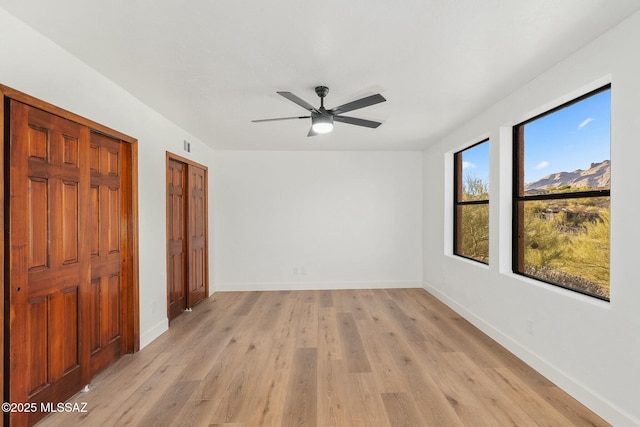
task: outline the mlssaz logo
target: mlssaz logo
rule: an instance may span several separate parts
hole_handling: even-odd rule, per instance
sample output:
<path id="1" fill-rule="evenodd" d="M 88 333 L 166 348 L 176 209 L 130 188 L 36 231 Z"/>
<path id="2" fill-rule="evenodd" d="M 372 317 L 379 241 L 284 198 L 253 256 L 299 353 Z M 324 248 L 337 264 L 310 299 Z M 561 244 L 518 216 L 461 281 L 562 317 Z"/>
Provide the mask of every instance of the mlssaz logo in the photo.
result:
<path id="1" fill-rule="evenodd" d="M 66 402 L 60 402 L 56 403 L 52 402 L 41 402 L 40 408 L 41 412 L 46 412 L 50 413 L 59 412 L 68 412 L 87 413 L 87 403 L 85 402 L 76 403 Z"/>

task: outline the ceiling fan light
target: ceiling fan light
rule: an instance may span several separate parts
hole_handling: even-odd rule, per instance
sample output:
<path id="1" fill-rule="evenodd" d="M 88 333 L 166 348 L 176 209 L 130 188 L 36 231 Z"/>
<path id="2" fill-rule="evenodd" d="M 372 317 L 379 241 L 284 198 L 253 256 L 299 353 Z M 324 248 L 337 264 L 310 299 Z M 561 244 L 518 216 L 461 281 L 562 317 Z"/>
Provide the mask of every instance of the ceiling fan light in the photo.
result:
<path id="1" fill-rule="evenodd" d="M 322 134 L 331 132 L 333 128 L 333 124 L 331 123 L 316 123 L 312 125 L 312 127 L 315 133 Z"/>
<path id="2" fill-rule="evenodd" d="M 328 133 L 332 131 L 333 127 L 333 117 L 330 115 L 323 115 L 325 116 L 312 117 L 312 128 L 315 133 L 320 134 Z"/>

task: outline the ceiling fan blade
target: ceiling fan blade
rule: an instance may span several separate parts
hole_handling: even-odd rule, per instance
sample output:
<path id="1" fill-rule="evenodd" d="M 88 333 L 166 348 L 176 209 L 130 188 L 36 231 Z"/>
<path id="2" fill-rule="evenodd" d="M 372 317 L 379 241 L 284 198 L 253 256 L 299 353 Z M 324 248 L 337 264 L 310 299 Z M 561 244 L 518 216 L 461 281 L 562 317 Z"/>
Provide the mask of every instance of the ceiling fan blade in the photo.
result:
<path id="1" fill-rule="evenodd" d="M 329 113 L 334 114 L 338 114 L 362 108 L 379 103 L 386 101 L 386 100 L 383 96 L 379 94 L 375 94 L 361 99 L 344 104 L 329 110 Z"/>
<path id="2" fill-rule="evenodd" d="M 278 121 L 282 120 L 301 119 L 306 119 L 312 117 L 310 116 L 298 116 L 294 117 L 290 117 L 276 118 L 266 119 L 252 120 L 252 122 L 257 123 L 261 122 Z"/>
<path id="3" fill-rule="evenodd" d="M 310 104 L 290 92 L 276 92 L 280 95 L 297 104 L 307 110 L 311 112 L 318 113 L 318 110 Z"/>
<path id="4" fill-rule="evenodd" d="M 354 125 L 362 126 L 372 128 L 376 128 L 382 124 L 379 122 L 363 119 L 345 116 L 335 115 L 333 117 L 334 121 L 341 122 Z"/>
<path id="5" fill-rule="evenodd" d="M 313 129 L 313 127 L 311 127 L 307 135 L 307 137 L 315 136 L 318 135 Z"/>

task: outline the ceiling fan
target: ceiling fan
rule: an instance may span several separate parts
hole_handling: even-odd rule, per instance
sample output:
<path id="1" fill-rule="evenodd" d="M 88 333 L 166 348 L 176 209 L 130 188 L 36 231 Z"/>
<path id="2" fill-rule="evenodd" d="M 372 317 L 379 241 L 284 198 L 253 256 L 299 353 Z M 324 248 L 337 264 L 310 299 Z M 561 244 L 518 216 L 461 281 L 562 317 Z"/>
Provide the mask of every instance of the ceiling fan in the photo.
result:
<path id="1" fill-rule="evenodd" d="M 314 88 L 316 93 L 320 98 L 321 102 L 319 109 L 315 107 L 290 92 L 276 92 L 280 95 L 309 111 L 311 115 L 267 119 L 253 120 L 254 123 L 273 121 L 296 119 L 306 119 L 311 118 L 312 125 L 307 136 L 313 136 L 320 134 L 331 132 L 334 121 L 360 126 L 372 128 L 376 128 L 381 124 L 380 122 L 340 115 L 343 113 L 370 106 L 387 100 L 381 95 L 377 94 L 365 97 L 333 108 L 328 110 L 324 107 L 324 98 L 328 94 L 329 88 L 325 86 L 318 86 Z"/>

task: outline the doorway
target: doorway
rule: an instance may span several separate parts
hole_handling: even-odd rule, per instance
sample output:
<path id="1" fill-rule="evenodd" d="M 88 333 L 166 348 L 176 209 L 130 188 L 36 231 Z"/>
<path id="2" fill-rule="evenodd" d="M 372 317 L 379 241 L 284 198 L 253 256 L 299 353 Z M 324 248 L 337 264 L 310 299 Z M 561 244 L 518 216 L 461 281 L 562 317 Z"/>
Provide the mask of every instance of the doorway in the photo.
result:
<path id="1" fill-rule="evenodd" d="M 208 296 L 207 186 L 207 167 L 168 152 L 167 154 L 167 314 L 170 322 L 183 312 L 190 309 Z"/>

